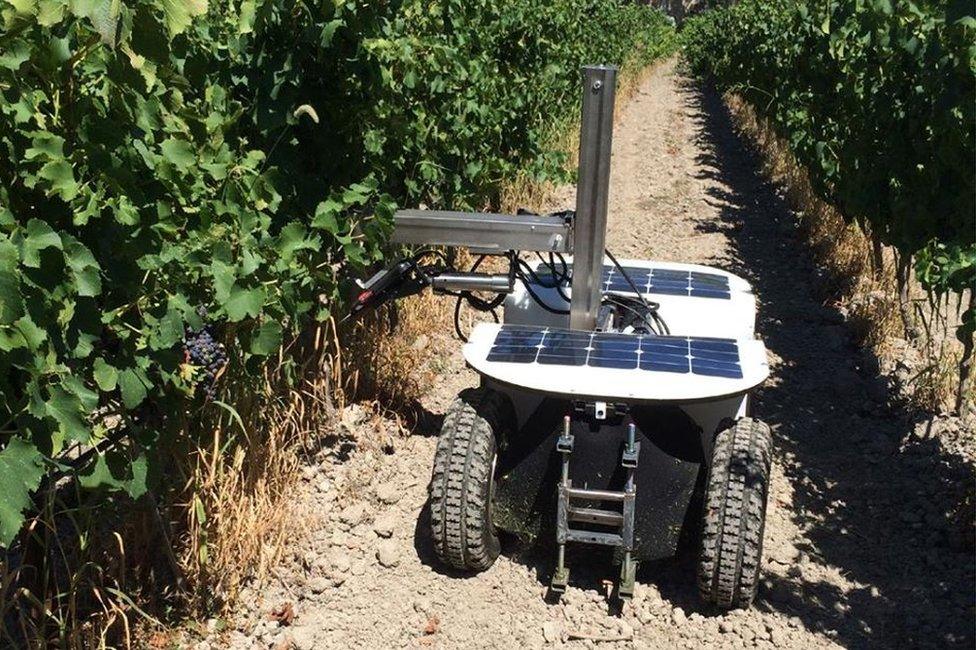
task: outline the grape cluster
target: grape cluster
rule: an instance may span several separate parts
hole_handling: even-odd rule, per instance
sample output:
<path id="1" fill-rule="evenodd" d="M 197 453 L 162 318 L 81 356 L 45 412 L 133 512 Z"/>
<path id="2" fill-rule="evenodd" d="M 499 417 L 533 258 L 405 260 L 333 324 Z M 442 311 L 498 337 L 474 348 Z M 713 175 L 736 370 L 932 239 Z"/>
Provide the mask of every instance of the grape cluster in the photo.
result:
<path id="1" fill-rule="evenodd" d="M 211 326 L 206 326 L 197 331 L 188 331 L 184 337 L 184 350 L 187 362 L 202 369 L 204 374 L 198 385 L 204 388 L 207 399 L 212 399 L 216 393 L 216 381 L 220 373 L 227 363 L 228 358 L 224 346 L 215 339 Z"/>

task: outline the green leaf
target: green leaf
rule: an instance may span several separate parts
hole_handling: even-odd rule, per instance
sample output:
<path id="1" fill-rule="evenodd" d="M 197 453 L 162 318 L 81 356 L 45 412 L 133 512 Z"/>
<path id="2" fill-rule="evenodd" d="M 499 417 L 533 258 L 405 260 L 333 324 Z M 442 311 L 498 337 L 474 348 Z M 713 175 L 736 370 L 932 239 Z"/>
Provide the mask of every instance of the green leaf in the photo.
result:
<path id="1" fill-rule="evenodd" d="M 227 301 L 230 295 L 235 279 L 234 268 L 224 263 L 214 259 L 210 267 L 210 272 L 213 279 L 214 290 L 217 301 L 223 303 Z"/>
<path id="2" fill-rule="evenodd" d="M 244 0 L 241 4 L 238 19 L 238 30 L 239 34 L 248 34 L 253 32 L 256 9 L 255 0 Z"/>
<path id="3" fill-rule="evenodd" d="M 129 496 L 134 499 L 138 499 L 148 491 L 149 464 L 147 456 L 144 451 L 136 458 L 131 461 L 131 477 L 126 486 Z"/>
<path id="4" fill-rule="evenodd" d="M 120 372 L 118 376 L 118 381 L 124 405 L 128 409 L 132 409 L 139 405 L 147 397 L 147 390 L 151 384 L 143 371 L 138 368 L 128 368 Z"/>
<path id="5" fill-rule="evenodd" d="M 37 22 L 42 26 L 49 27 L 58 23 L 63 19 L 67 3 L 66 0 L 38 0 L 37 4 L 38 8 Z"/>
<path id="6" fill-rule="evenodd" d="M 91 430 L 86 421 L 86 413 L 80 399 L 59 387 L 55 386 L 50 389 L 50 396 L 46 404 L 47 414 L 57 421 L 60 431 L 65 438 L 81 442 L 88 442 L 91 435 Z"/>
<path id="7" fill-rule="evenodd" d="M 207 13 L 207 0 L 158 0 L 163 10 L 165 23 L 171 37 L 178 35 L 188 28 L 194 17 Z"/>
<path id="8" fill-rule="evenodd" d="M 341 203 L 332 199 L 329 199 L 318 204 L 312 223 L 313 227 L 324 230 L 332 234 L 337 234 L 340 229 L 338 221 L 338 217 L 343 207 Z"/>
<path id="9" fill-rule="evenodd" d="M 101 294 L 101 281 L 97 269 L 89 268 L 73 272 L 75 286 L 79 296 L 92 297 Z"/>
<path id="10" fill-rule="evenodd" d="M 3 49 L 0 52 L 0 67 L 15 71 L 19 69 L 21 65 L 29 59 L 31 53 L 30 46 L 24 41 L 17 39 L 12 42 L 5 44 Z"/>
<path id="11" fill-rule="evenodd" d="M 63 146 L 65 142 L 63 138 L 55 134 L 45 131 L 40 131 L 33 134 L 32 141 L 32 146 L 25 151 L 25 159 L 32 160 L 39 158 L 50 160 L 64 160 Z"/>
<path id="12" fill-rule="evenodd" d="M 31 506 L 30 493 L 38 488 L 44 472 L 42 455 L 31 443 L 14 436 L 0 453 L 0 546 L 8 547 L 22 526 L 24 519 L 24 512 Z"/>
<path id="13" fill-rule="evenodd" d="M 121 490 L 127 492 L 133 499 L 137 499 L 147 492 L 148 485 L 149 465 L 146 453 L 140 450 L 137 456 L 130 460 L 130 451 L 125 449 L 116 449 L 95 455 L 94 462 L 90 463 L 79 475 L 80 483 L 85 489 L 99 489 L 103 488 L 115 491 Z"/>
<path id="14" fill-rule="evenodd" d="M 162 142 L 161 147 L 162 153 L 165 158 L 181 171 L 185 171 L 191 167 L 196 161 L 196 156 L 194 151 L 189 142 L 171 137 Z"/>
<path id="15" fill-rule="evenodd" d="M 324 25 L 320 33 L 319 42 L 319 46 L 324 49 L 329 47 L 333 40 L 336 30 L 344 24 L 343 20 L 339 19 L 334 19 Z"/>
<path id="16" fill-rule="evenodd" d="M 95 29 L 99 33 L 102 42 L 112 47 L 114 46 L 119 17 L 120 4 L 119 0 L 71 0 L 70 5 L 72 13 L 77 16 L 89 19 Z"/>
<path id="17" fill-rule="evenodd" d="M 65 160 L 59 160 L 46 163 L 39 172 L 39 176 L 44 179 L 49 181 L 51 190 L 56 194 L 61 196 L 65 201 L 69 201 L 75 197 L 79 191 L 79 187 L 74 178 L 72 167 Z"/>
<path id="18" fill-rule="evenodd" d="M 316 250 L 320 247 L 320 243 L 314 239 L 308 239 L 305 227 L 298 223 L 292 222 L 285 226 L 282 230 L 279 236 L 276 248 L 281 256 L 286 262 L 291 260 L 296 252 L 303 250 Z"/>
<path id="19" fill-rule="evenodd" d="M 23 241 L 22 254 L 23 265 L 35 268 L 40 268 L 40 260 L 39 251 L 52 247 L 62 249 L 62 242 L 60 236 L 44 221 L 34 218 L 27 223 L 26 234 Z"/>
<path id="20" fill-rule="evenodd" d="M 46 331 L 35 324 L 29 315 L 25 315 L 13 323 L 16 328 L 23 337 L 30 350 L 37 350 L 43 342 L 47 340 L 47 335 Z"/>
<path id="21" fill-rule="evenodd" d="M 170 349 L 182 339 L 184 334 L 184 324 L 181 314 L 175 309 L 170 309 L 160 320 L 154 329 L 150 338 L 150 347 L 156 350 L 163 350 Z"/>
<path id="22" fill-rule="evenodd" d="M 72 238 L 65 241 L 64 250 L 65 261 L 71 270 L 73 278 L 78 295 L 91 297 L 101 294 L 101 279 L 99 275 L 99 265 L 88 248 Z"/>
<path id="23" fill-rule="evenodd" d="M 113 391 L 116 388 L 118 380 L 118 374 L 117 370 L 106 362 L 101 357 L 97 357 L 93 364 L 93 374 L 96 383 L 102 391 L 107 392 Z"/>
<path id="24" fill-rule="evenodd" d="M 372 184 L 364 183 L 353 183 L 343 192 L 342 199 L 346 205 L 356 205 L 364 203 L 376 188 Z"/>
<path id="25" fill-rule="evenodd" d="M 126 196 L 121 196 L 115 203 L 114 216 L 115 220 L 122 225 L 133 226 L 138 225 L 140 220 L 138 209 Z"/>
<path id="26" fill-rule="evenodd" d="M 10 5 L 16 13 L 25 16 L 36 16 L 37 12 L 37 4 L 36 0 L 6 0 L 6 3 Z"/>
<path id="27" fill-rule="evenodd" d="M 82 487 L 89 490 L 103 488 L 115 490 L 124 488 L 127 478 L 124 466 L 125 460 L 117 453 L 108 452 L 96 454 L 94 462 L 89 465 L 80 473 L 79 480 Z"/>
<path id="28" fill-rule="evenodd" d="M 256 318 L 260 313 L 265 301 L 265 294 L 264 290 L 260 288 L 250 289 L 245 289 L 235 284 L 232 288 L 229 296 L 224 306 L 228 319 L 232 322 L 237 322 L 242 320 L 247 317 Z"/>
<path id="29" fill-rule="evenodd" d="M 9 325 L 24 314 L 24 305 L 22 297 L 20 293 L 20 282 L 17 274 L 11 271 L 0 269 L 0 325 Z"/>
<path id="30" fill-rule="evenodd" d="M 262 356 L 266 356 L 276 352 L 281 345 L 282 339 L 282 328 L 279 322 L 273 321 L 267 321 L 258 328 L 252 340 L 250 349 L 251 353 Z"/>
<path id="31" fill-rule="evenodd" d="M 62 385 L 72 394 L 78 397 L 86 414 L 89 414 L 97 408 L 99 399 L 98 393 L 88 388 L 80 378 L 74 375 L 69 375 L 62 380 Z"/>

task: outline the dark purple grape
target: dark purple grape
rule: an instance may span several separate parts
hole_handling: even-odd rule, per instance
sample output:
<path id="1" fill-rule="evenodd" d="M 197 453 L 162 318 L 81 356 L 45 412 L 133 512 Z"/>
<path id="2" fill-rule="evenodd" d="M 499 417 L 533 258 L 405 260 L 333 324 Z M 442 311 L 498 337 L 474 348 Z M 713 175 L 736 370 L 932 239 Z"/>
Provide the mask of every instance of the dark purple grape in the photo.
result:
<path id="1" fill-rule="evenodd" d="M 198 331 L 187 331 L 184 338 L 184 349 L 189 363 L 199 367 L 203 370 L 201 379 L 198 383 L 198 388 L 202 388 L 207 399 L 213 399 L 216 394 L 216 383 L 217 377 L 221 370 L 226 364 L 228 359 L 224 346 L 215 339 L 212 329 L 212 325 L 206 325 Z M 205 317 L 206 313 L 204 309 L 200 317 Z"/>

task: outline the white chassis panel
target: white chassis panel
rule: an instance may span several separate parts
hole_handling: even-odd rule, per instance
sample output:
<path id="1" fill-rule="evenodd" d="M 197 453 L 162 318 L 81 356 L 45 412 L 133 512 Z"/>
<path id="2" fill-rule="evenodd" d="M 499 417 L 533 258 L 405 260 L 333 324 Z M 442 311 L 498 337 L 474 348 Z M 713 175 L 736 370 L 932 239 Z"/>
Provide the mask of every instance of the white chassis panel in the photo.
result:
<path id="1" fill-rule="evenodd" d="M 735 275 L 718 269 L 699 265 L 635 260 L 620 260 L 624 267 L 657 268 L 718 274 L 728 277 L 731 299 L 720 299 L 646 293 L 647 299 L 660 305 L 659 313 L 670 328 L 672 335 L 737 339 L 744 378 L 734 379 L 687 374 L 597 368 L 489 362 L 486 358 L 499 326 L 486 323 L 477 325 L 463 351 L 466 362 L 494 385 L 511 396 L 521 425 L 545 395 L 579 399 L 641 403 L 670 403 L 678 405 L 699 424 L 704 432 L 713 432 L 724 418 L 737 418 L 746 415 L 749 391 L 769 377 L 764 344 L 754 338 L 756 301 L 749 282 Z M 522 284 L 516 284 L 516 290 L 505 300 L 504 323 L 564 328 L 568 327 L 568 317 L 547 312 L 536 304 Z M 555 289 L 547 289 L 534 285 L 533 290 L 551 307 L 568 310 L 568 305 Z"/>

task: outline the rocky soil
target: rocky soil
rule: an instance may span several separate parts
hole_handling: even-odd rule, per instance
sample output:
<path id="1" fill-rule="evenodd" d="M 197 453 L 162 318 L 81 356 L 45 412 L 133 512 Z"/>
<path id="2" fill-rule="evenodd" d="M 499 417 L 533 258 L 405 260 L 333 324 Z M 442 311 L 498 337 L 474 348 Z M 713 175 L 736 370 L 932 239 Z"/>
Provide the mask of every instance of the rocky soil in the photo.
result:
<path id="1" fill-rule="evenodd" d="M 458 389 L 478 383 L 475 375 L 463 368 L 457 342 L 442 341 L 444 371 L 423 402 L 428 412 L 411 436 L 397 435 L 397 424 L 354 406 L 345 411 L 337 433 L 341 443 L 322 449 L 306 469 L 300 505 L 305 531 L 269 584 L 250 586 L 226 629 L 197 644 L 202 648 L 310 648 L 717 647 L 974 647 L 974 557 L 950 512 L 961 486 L 973 481 L 973 426 L 954 417 L 921 417 L 892 402 L 872 354 L 854 345 L 841 312 L 826 303 L 816 285 L 817 272 L 796 233 L 795 218 L 776 188 L 760 176 L 758 158 L 738 136 L 720 97 L 684 78 L 672 63 L 656 68 L 620 113 L 615 133 L 608 245 L 616 255 L 697 262 L 724 267 L 752 281 L 759 299 L 759 332 L 769 350 L 772 378 L 756 395 L 756 414 L 772 425 L 776 446 L 760 593 L 752 610 L 725 613 L 701 607 L 694 589 L 694 549 L 673 560 L 642 566 L 635 598 L 621 608 L 607 598 L 607 582 L 617 575 L 605 556 L 578 551 L 570 556 L 574 583 L 557 605 L 543 599 L 555 558 L 541 552 L 508 547 L 490 570 L 473 578 L 454 574 L 437 564 L 427 531 L 427 486 L 440 417 Z M 559 189 L 550 208 L 573 207 L 572 187 Z"/>

